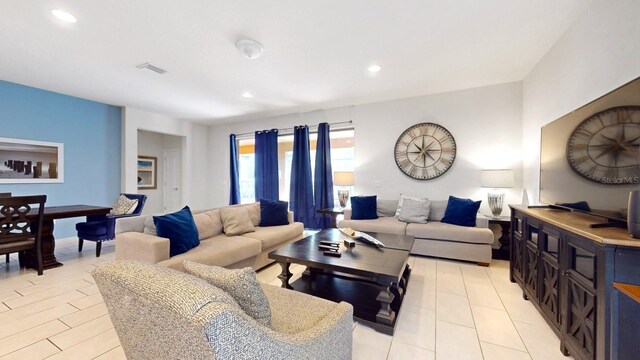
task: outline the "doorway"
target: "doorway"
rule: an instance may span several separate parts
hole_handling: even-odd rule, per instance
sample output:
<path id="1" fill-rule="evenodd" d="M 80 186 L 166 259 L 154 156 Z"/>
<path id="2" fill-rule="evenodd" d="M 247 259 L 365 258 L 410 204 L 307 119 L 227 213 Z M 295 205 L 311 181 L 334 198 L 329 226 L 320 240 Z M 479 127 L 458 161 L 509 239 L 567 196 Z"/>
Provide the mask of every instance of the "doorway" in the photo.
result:
<path id="1" fill-rule="evenodd" d="M 145 156 L 157 159 L 157 166 L 156 173 L 157 179 L 155 188 L 138 188 L 138 193 L 147 195 L 147 200 L 142 214 L 155 214 L 171 212 L 178 210 L 182 202 L 182 152 L 184 137 L 143 130 L 138 130 L 138 156 Z"/>

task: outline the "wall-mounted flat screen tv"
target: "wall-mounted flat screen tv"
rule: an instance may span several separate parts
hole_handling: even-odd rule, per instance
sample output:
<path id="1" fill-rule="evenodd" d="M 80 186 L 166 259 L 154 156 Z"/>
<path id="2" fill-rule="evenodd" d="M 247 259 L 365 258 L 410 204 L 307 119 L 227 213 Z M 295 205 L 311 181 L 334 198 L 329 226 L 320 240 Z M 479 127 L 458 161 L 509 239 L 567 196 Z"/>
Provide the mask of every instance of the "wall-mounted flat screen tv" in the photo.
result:
<path id="1" fill-rule="evenodd" d="M 587 212 L 615 221 L 626 222 L 629 191 L 640 190 L 640 77 L 629 83 L 542 127 L 541 134 L 540 174 L 540 203 L 558 206 L 571 210 Z"/>

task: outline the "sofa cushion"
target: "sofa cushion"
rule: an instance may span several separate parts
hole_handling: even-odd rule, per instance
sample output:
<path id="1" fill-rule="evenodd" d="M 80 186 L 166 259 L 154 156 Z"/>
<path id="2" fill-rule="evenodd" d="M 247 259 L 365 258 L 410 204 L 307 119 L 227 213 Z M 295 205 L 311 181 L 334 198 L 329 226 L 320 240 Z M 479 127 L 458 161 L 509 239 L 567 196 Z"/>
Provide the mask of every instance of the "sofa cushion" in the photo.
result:
<path id="1" fill-rule="evenodd" d="M 268 300 L 256 277 L 256 272 L 252 269 L 248 267 L 241 269 L 227 269 L 216 266 L 205 265 L 190 261 L 184 261 L 183 265 L 186 272 L 204 280 L 230 294 L 246 314 L 250 316 L 258 322 L 266 326 L 270 326 L 271 322 L 271 313 Z"/>
<path id="2" fill-rule="evenodd" d="M 188 260 L 204 264 L 220 266 L 224 267 L 260 254 L 262 249 L 262 245 L 260 241 L 242 236 L 233 236 L 231 237 L 221 234 L 211 238 L 201 241 L 199 246 L 187 252 L 170 258 L 159 263 L 159 264 L 179 270 L 183 270 L 183 261 Z"/>
<path id="3" fill-rule="evenodd" d="M 428 221 L 441 221 L 445 214 L 448 202 L 447 200 L 431 200 L 430 210 L 428 218 Z"/>
<path id="4" fill-rule="evenodd" d="M 376 211 L 377 203 L 376 205 L 377 196 L 355 196 L 351 198 L 352 212 L 352 219 L 357 220 L 377 219 L 378 217 Z"/>
<path id="5" fill-rule="evenodd" d="M 276 201 L 264 199 L 260 199 L 260 222 L 259 226 L 263 227 L 268 226 L 273 226 L 286 225 L 289 223 L 288 218 L 288 202 L 284 201 Z"/>
<path id="6" fill-rule="evenodd" d="M 339 222 L 339 227 L 349 227 L 358 231 L 371 232 L 375 232 L 404 235 L 407 224 L 391 216 L 389 217 L 385 216 L 374 220 L 343 220 Z"/>
<path id="7" fill-rule="evenodd" d="M 402 207 L 404 203 L 405 199 L 408 199 L 416 201 L 425 201 L 429 200 L 427 198 L 413 197 L 401 194 L 397 204 L 397 207 L 394 216 L 398 217 L 400 214 Z"/>
<path id="8" fill-rule="evenodd" d="M 474 201 L 470 199 L 463 199 L 452 196 L 450 196 L 448 202 L 447 208 L 445 212 L 445 215 L 441 222 L 457 225 L 471 227 L 475 227 L 477 213 L 481 203 L 481 201 Z"/>
<path id="9" fill-rule="evenodd" d="M 197 213 L 193 215 L 194 221 L 198 230 L 199 238 L 201 240 L 213 237 L 221 233 L 223 229 L 222 222 L 219 209 L 215 209 L 204 212 Z"/>
<path id="10" fill-rule="evenodd" d="M 224 233 L 229 236 L 241 235 L 255 230 L 249 214 L 249 209 L 246 207 L 237 207 L 231 206 L 229 207 L 220 208 L 220 212 Z"/>
<path id="11" fill-rule="evenodd" d="M 403 198 L 402 205 L 399 212 L 396 216 L 398 220 L 409 223 L 427 223 L 427 221 L 430 209 L 430 203 L 427 199 L 423 199 Z"/>
<path id="12" fill-rule="evenodd" d="M 425 239 L 446 240 L 460 242 L 483 244 L 492 244 L 494 241 L 494 236 L 492 231 L 486 228 L 466 227 L 438 222 L 430 222 L 426 224 L 408 224 L 406 228 L 406 235 L 410 235 L 419 238 Z"/>
<path id="13" fill-rule="evenodd" d="M 159 237 L 169 238 L 170 246 L 170 256 L 174 256 L 185 252 L 199 245 L 198 231 L 189 207 L 187 205 L 179 211 L 161 216 L 154 216 L 153 219 L 156 226 L 156 232 Z"/>
<path id="14" fill-rule="evenodd" d="M 251 221 L 254 226 L 259 226 L 260 222 L 260 205 L 259 201 L 254 203 L 246 204 L 241 204 L 233 205 L 224 208 L 246 208 L 248 210 Z"/>
<path id="15" fill-rule="evenodd" d="M 398 207 L 398 200 L 385 200 L 377 199 L 376 205 L 377 207 L 376 211 L 378 216 L 378 217 L 387 216 L 394 216 Z"/>
<path id="16" fill-rule="evenodd" d="M 303 235 L 304 225 L 299 222 L 295 222 L 286 225 L 266 227 L 256 227 L 254 232 L 243 234 L 244 237 L 252 238 L 258 240 L 262 243 L 262 249 L 264 250 L 285 242 L 297 236 Z"/>

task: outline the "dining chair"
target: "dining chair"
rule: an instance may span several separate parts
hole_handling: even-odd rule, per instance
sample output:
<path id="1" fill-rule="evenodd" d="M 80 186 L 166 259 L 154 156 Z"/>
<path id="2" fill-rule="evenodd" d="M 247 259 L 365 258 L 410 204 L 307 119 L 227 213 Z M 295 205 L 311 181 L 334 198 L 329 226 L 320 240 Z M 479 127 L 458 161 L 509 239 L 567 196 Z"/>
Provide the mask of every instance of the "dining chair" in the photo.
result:
<path id="1" fill-rule="evenodd" d="M 0 197 L 11 197 L 12 195 L 12 193 L 8 192 L 2 192 L 1 194 L 0 192 Z M 6 263 L 9 263 L 10 261 L 10 254 L 7 253 L 6 256 Z"/>
<path id="2" fill-rule="evenodd" d="M 77 235 L 79 240 L 78 251 L 82 252 L 84 240 L 87 240 L 96 242 L 96 257 L 100 257 L 102 242 L 115 239 L 115 223 L 117 218 L 139 216 L 141 213 L 147 198 L 147 195 L 133 194 L 127 194 L 123 193 L 123 195 L 132 200 L 138 200 L 138 203 L 133 213 L 129 214 L 115 215 L 87 216 L 87 221 L 76 224 Z"/>
<path id="3" fill-rule="evenodd" d="M 41 242 L 46 195 L 36 195 L 32 196 L 0 197 L 0 254 L 8 254 L 18 252 L 20 267 L 26 267 L 24 256 L 26 250 L 30 250 L 34 251 L 36 255 L 36 268 L 38 275 L 42 275 L 43 271 L 42 251 Z M 38 205 L 37 212 L 37 217 L 33 214 L 29 215 L 34 207 L 33 205 Z"/>

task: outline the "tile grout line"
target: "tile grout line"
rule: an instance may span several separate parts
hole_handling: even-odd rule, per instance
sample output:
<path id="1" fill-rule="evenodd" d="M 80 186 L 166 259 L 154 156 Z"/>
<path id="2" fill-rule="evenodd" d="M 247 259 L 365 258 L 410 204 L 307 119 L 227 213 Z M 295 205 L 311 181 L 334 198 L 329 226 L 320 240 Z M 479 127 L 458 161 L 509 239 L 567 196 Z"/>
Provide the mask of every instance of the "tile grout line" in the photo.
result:
<path id="1" fill-rule="evenodd" d="M 524 346 L 530 358 L 532 358 L 530 350 L 519 331 L 515 324 L 513 319 L 504 302 L 498 291 L 492 278 L 488 273 L 487 275 L 489 276 L 489 280 L 496 291 L 496 293 L 506 312 L 508 317 L 516 331 L 520 340 Z M 529 301 L 524 299 L 523 299 L 523 301 Z M 511 283 L 510 279 L 508 281 Z M 510 259 L 509 262 L 510 264 Z M 493 344 L 496 345 L 498 344 Z"/>

